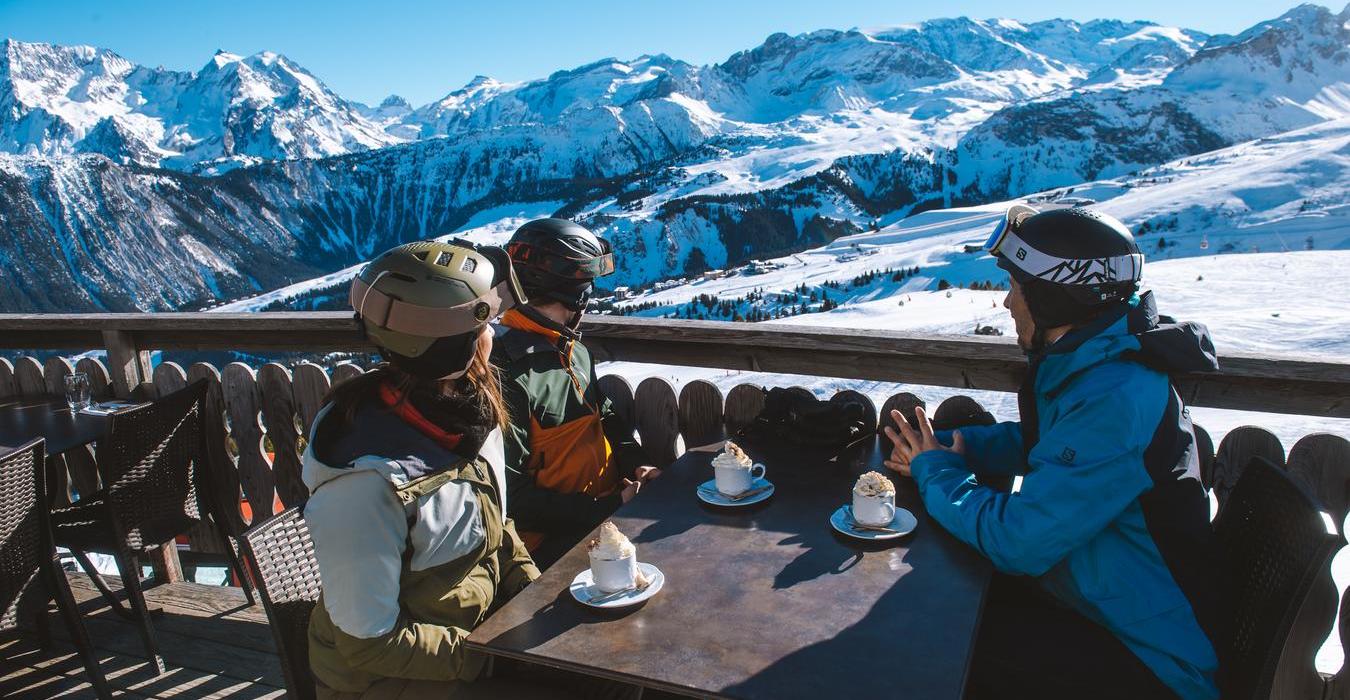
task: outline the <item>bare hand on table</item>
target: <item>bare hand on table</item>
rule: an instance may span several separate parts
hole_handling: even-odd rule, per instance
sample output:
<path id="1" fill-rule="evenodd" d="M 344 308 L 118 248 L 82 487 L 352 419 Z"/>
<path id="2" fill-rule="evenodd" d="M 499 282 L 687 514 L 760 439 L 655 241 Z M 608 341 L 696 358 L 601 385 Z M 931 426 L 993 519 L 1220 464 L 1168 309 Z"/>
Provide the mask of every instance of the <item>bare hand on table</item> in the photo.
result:
<path id="1" fill-rule="evenodd" d="M 634 479 L 623 478 L 624 487 L 621 493 L 621 497 L 622 503 L 627 503 L 638 494 L 642 485 L 647 482 L 660 476 L 662 471 L 652 466 L 642 466 L 635 470 Z"/>
<path id="2" fill-rule="evenodd" d="M 891 410 L 891 418 L 898 428 L 886 427 L 885 434 L 892 442 L 894 447 L 889 458 L 883 462 L 886 467 L 905 476 L 911 476 L 910 464 L 913 458 L 920 453 L 932 450 L 938 450 L 964 454 L 964 445 L 963 438 L 959 430 L 953 433 L 953 443 L 950 448 L 943 445 L 936 439 L 931 424 L 923 408 L 919 407 L 915 410 L 919 430 L 912 428 L 898 410 Z"/>

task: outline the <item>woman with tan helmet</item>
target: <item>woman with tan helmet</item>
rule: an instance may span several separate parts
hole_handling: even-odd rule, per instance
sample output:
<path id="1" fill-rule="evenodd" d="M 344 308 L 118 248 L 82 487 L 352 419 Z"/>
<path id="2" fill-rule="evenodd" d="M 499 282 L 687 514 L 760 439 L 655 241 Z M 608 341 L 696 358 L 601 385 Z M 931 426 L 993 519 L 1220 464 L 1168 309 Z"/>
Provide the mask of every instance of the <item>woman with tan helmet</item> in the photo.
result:
<path id="1" fill-rule="evenodd" d="M 502 430 L 508 419 L 489 359 L 492 346 L 491 320 L 523 299 L 504 251 L 457 242 L 417 242 L 394 248 L 369 263 L 352 283 L 351 302 L 370 339 L 379 347 L 387 364 L 334 388 L 316 420 L 303 461 L 303 478 L 311 493 L 305 511 L 323 581 L 322 595 L 309 625 L 309 651 L 319 698 L 542 697 L 542 692 L 497 678 L 477 683 L 485 659 L 464 649 L 463 638 L 495 608 L 539 575 L 506 513 Z"/>

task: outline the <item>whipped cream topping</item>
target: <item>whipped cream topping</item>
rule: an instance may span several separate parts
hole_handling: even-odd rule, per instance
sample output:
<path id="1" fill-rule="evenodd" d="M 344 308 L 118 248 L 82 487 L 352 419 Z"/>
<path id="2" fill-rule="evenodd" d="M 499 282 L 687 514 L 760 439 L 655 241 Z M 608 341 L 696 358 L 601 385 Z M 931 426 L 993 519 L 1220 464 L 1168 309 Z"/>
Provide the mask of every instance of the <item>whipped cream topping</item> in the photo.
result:
<path id="1" fill-rule="evenodd" d="M 635 555 L 635 547 L 627 537 L 610 521 L 606 521 L 601 526 L 598 536 L 590 541 L 588 546 L 591 556 L 604 560 L 618 560 Z"/>
<path id="2" fill-rule="evenodd" d="M 738 446 L 731 441 L 727 441 L 724 446 L 723 451 L 713 459 L 712 464 L 715 468 L 732 468 L 751 469 L 754 464 L 753 460 Z"/>
<path id="3" fill-rule="evenodd" d="M 854 491 L 860 495 L 876 497 L 891 495 L 895 494 L 895 487 L 890 480 L 878 472 L 869 471 L 862 474 L 855 484 Z"/>

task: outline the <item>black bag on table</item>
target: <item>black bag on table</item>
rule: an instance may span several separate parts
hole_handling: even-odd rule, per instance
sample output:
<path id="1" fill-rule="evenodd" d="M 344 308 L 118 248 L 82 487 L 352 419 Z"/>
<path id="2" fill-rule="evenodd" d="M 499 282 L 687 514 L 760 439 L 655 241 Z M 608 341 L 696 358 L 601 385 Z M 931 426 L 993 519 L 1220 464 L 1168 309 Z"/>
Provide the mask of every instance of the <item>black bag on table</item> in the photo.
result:
<path id="1" fill-rule="evenodd" d="M 751 424 L 741 431 L 742 436 L 751 440 L 783 442 L 805 447 L 843 447 L 871 434 L 876 428 L 867 424 L 872 409 L 855 395 L 841 393 L 827 401 L 818 400 L 810 391 L 796 387 L 771 389 L 766 397 L 764 407 Z"/>

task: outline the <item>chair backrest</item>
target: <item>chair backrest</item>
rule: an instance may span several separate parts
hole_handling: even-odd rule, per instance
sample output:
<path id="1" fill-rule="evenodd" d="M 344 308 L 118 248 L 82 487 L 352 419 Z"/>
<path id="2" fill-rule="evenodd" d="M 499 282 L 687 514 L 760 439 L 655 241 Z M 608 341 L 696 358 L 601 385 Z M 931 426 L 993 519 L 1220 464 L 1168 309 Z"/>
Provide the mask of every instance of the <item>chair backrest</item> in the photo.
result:
<path id="1" fill-rule="evenodd" d="M 112 414 L 109 418 L 107 435 L 99 441 L 97 451 L 98 467 L 107 491 L 107 497 L 128 537 L 147 545 L 165 541 L 187 530 L 185 524 L 203 520 L 203 509 L 199 502 L 204 472 L 201 423 L 206 384 L 200 381 L 146 405 Z"/>
<path id="2" fill-rule="evenodd" d="M 52 548 L 46 534 L 44 486 L 44 446 L 42 440 L 36 440 L 0 457 L 0 630 L 15 628 L 26 611 L 24 603 L 41 568 L 44 557 L 51 556 Z"/>
<path id="3" fill-rule="evenodd" d="M 315 697 L 315 686 L 308 659 L 308 629 L 309 619 L 321 591 L 321 580 L 310 534 L 299 507 L 291 507 L 248 530 L 243 535 L 244 555 L 259 590 L 283 665 L 283 670 L 291 697 L 308 700 Z"/>
<path id="4" fill-rule="evenodd" d="M 1221 652 L 1220 686 L 1224 698 L 1269 698 L 1281 653 L 1295 618 L 1318 574 L 1329 565 L 1330 558 L 1344 543 L 1337 526 L 1310 495 L 1283 470 L 1257 456 L 1248 463 L 1214 524 L 1215 543 L 1219 550 L 1222 574 L 1232 611 L 1227 648 Z"/>

